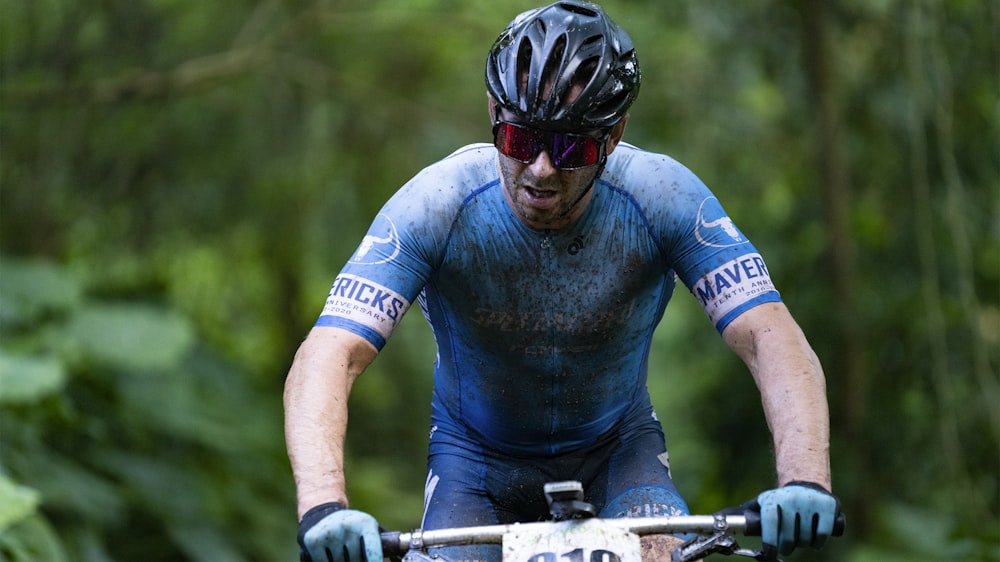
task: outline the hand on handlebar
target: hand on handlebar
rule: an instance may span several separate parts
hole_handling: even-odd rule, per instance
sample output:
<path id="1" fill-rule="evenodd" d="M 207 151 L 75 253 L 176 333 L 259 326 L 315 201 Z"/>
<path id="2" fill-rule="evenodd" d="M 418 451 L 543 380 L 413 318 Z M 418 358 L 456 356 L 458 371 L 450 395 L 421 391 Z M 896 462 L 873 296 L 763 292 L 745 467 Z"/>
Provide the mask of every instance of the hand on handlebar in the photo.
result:
<path id="1" fill-rule="evenodd" d="M 764 558 L 775 559 L 778 552 L 783 555 L 790 554 L 796 547 L 809 546 L 816 548 L 822 547 L 833 533 L 835 521 L 840 510 L 839 500 L 820 486 L 812 483 L 804 482 L 792 482 L 781 488 L 765 491 L 758 496 L 757 501 L 760 507 L 761 531 Z"/>
<path id="2" fill-rule="evenodd" d="M 309 510 L 303 517 L 299 525 L 298 538 L 300 549 L 300 561 L 305 562 L 380 562 L 383 558 L 378 524 L 374 517 L 361 511 L 346 509 L 343 504 L 333 502 L 317 506 Z"/>

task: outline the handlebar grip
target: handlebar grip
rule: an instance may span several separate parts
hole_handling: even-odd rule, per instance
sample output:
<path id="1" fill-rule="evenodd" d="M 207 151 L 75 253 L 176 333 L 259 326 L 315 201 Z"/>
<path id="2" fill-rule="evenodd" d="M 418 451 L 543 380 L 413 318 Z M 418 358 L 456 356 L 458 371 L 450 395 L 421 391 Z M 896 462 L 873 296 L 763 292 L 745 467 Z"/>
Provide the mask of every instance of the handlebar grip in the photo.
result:
<path id="1" fill-rule="evenodd" d="M 381 532 L 380 536 L 383 553 L 383 556 L 387 558 L 398 557 L 403 554 L 400 542 L 400 532 L 396 531 L 392 531 L 390 532 Z"/>
<path id="2" fill-rule="evenodd" d="M 747 536 L 760 536 L 762 532 L 761 529 L 761 521 L 760 512 L 748 509 L 744 511 L 745 525 L 744 534 Z"/>
<path id="3" fill-rule="evenodd" d="M 747 536 L 761 536 L 761 519 L 759 511 L 749 509 L 744 512 L 745 520 L 745 529 L 744 534 Z M 832 535 L 838 537 L 843 535 L 846 525 L 846 515 L 842 512 L 838 512 L 834 522 Z"/>

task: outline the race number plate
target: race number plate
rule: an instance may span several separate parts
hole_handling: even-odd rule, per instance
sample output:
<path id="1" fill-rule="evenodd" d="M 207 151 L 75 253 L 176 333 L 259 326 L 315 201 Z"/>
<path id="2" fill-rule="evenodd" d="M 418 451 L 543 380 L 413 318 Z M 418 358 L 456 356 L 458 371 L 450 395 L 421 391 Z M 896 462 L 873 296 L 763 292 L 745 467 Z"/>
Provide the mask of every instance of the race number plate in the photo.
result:
<path id="1" fill-rule="evenodd" d="M 541 531 L 520 531 L 516 529 L 503 536 L 503 562 L 641 562 L 641 549 L 639 537 L 622 529 L 612 527 L 597 519 L 584 519 L 553 523 Z"/>

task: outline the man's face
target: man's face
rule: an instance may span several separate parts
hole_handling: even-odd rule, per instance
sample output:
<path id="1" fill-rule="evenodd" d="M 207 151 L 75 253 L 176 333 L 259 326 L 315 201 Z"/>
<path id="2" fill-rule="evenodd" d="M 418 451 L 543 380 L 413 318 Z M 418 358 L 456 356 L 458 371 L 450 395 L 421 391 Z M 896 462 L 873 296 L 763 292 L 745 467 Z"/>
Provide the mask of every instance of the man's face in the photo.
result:
<path id="1" fill-rule="evenodd" d="M 552 157 L 547 149 L 542 149 L 531 163 L 524 163 L 501 154 L 497 155 L 501 182 L 506 200 L 517 217 L 527 226 L 537 229 L 558 229 L 569 225 L 582 214 L 592 195 L 591 186 L 601 166 L 597 165 L 567 170 L 558 168 L 553 164 Z M 516 116 L 502 110 L 499 116 L 502 120 L 517 123 Z M 609 138 L 608 154 L 620 138 L 620 132 L 612 144 Z M 600 136 L 599 132 L 594 132 L 594 136 Z"/>

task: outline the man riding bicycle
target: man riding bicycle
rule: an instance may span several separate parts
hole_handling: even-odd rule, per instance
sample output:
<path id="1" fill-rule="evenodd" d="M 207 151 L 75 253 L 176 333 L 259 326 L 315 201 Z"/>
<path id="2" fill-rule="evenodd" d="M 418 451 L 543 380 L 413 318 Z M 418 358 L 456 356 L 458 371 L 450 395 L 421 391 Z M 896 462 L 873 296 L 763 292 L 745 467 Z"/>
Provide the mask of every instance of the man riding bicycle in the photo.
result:
<path id="1" fill-rule="evenodd" d="M 382 557 L 377 522 L 371 515 L 349 508 L 343 466 L 348 396 L 353 382 L 371 363 L 411 304 L 417 299 L 437 342 L 423 527 L 427 529 L 540 520 L 548 511 L 539 491 L 547 480 L 580 480 L 601 518 L 687 514 L 689 510 L 671 480 L 663 434 L 646 389 L 647 361 L 653 335 L 679 278 L 698 300 L 723 338 L 748 366 L 758 386 L 775 445 L 778 488 L 759 494 L 765 549 L 787 553 L 798 546 L 823 546 L 840 506 L 831 493 L 828 410 L 822 366 L 772 284 L 764 260 L 723 209 L 718 199 L 695 175 L 673 159 L 622 142 L 629 109 L 640 88 L 639 62 L 630 37 L 599 7 L 586 2 L 562 1 L 518 15 L 496 40 L 487 57 L 486 80 L 494 143 L 466 146 L 420 172 L 385 203 L 358 248 L 336 278 L 319 319 L 297 353 L 285 385 L 286 437 L 297 488 L 302 560 L 374 561 Z M 442 554 L 452 560 L 500 560 L 499 546 L 450 547 Z M 674 546 L 675 536 L 643 537 L 651 553 Z"/>

